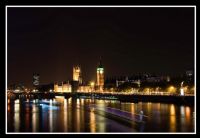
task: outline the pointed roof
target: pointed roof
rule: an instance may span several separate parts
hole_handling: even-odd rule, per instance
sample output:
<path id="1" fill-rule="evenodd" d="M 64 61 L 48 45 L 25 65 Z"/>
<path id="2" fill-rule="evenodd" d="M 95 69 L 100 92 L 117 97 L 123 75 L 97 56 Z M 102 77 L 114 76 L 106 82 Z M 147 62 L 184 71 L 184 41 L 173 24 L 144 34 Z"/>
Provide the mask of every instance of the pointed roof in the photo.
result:
<path id="1" fill-rule="evenodd" d="M 99 60 L 98 68 L 103 68 L 101 57 L 100 58 L 100 62 Z"/>

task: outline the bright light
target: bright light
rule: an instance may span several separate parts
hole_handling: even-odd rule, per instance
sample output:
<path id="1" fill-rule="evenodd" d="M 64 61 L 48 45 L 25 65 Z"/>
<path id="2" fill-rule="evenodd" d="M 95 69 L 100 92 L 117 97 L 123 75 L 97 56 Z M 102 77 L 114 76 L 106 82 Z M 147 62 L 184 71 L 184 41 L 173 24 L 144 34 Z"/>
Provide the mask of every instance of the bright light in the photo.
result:
<path id="1" fill-rule="evenodd" d="M 93 82 L 92 82 L 89 84 L 93 87 L 95 83 Z"/>
<path id="2" fill-rule="evenodd" d="M 13 91 L 18 92 L 21 90 L 17 89 Z"/>
<path id="3" fill-rule="evenodd" d="M 180 90 L 180 95 L 183 96 L 184 96 L 184 89 L 182 87 Z"/>
<path id="4" fill-rule="evenodd" d="M 105 69 L 101 68 L 97 68 L 97 72 L 100 71 L 100 73 L 103 73 L 103 70 Z"/>
<path id="5" fill-rule="evenodd" d="M 170 86 L 168 89 L 168 92 L 173 93 L 177 92 L 176 91 L 176 88 L 174 86 Z"/>

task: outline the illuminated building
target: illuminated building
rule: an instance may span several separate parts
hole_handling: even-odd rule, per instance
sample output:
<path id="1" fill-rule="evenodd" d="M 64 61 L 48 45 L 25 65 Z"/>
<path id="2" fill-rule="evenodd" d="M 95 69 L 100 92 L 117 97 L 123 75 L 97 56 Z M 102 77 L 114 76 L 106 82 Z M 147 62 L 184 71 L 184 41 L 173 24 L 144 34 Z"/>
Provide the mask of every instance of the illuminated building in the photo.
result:
<path id="1" fill-rule="evenodd" d="M 73 69 L 73 81 L 78 81 L 80 85 L 81 84 L 82 84 L 81 72 L 81 68 L 78 66 L 74 66 Z"/>
<path id="2" fill-rule="evenodd" d="M 76 91 L 81 92 L 92 92 L 92 90 L 91 86 L 79 86 L 78 90 Z"/>
<path id="3" fill-rule="evenodd" d="M 73 69 L 73 75 L 72 88 L 72 92 L 77 92 L 78 90 L 79 85 L 83 84 L 82 83 L 81 70 L 82 69 L 78 66 L 74 66 Z"/>
<path id="4" fill-rule="evenodd" d="M 97 67 L 97 91 L 98 91 L 102 92 L 104 88 L 104 69 L 101 62 L 101 58 L 99 64 Z"/>
<path id="5" fill-rule="evenodd" d="M 39 86 L 39 78 L 40 78 L 39 74 L 33 74 L 33 86 Z"/>
<path id="6" fill-rule="evenodd" d="M 55 83 L 54 86 L 54 92 L 58 92 L 58 83 Z"/>
<path id="7" fill-rule="evenodd" d="M 62 92 L 71 92 L 72 91 L 71 88 L 72 90 L 70 83 L 69 85 L 69 81 L 68 83 L 63 83 L 62 88 Z"/>
<path id="8" fill-rule="evenodd" d="M 72 88 L 70 84 L 69 85 L 69 81 L 68 83 L 62 82 L 61 84 L 55 83 L 54 86 L 54 92 L 71 92 L 72 90 Z"/>

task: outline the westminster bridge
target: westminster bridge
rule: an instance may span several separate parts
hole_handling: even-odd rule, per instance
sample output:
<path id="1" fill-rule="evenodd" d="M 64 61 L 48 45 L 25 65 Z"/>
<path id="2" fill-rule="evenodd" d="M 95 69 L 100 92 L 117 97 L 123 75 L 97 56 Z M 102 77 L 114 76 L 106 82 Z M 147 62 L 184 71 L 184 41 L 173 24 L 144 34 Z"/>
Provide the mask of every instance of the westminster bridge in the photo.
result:
<path id="1" fill-rule="evenodd" d="M 139 101 L 146 102 L 164 102 L 168 103 L 187 104 L 194 104 L 195 96 L 193 95 L 183 95 L 185 96 L 178 95 L 174 95 L 167 93 L 152 94 L 140 93 L 132 93 L 104 92 L 81 92 L 71 93 L 51 92 L 28 92 L 30 93 L 24 92 L 20 92 L 16 93 L 12 92 L 8 92 L 7 95 L 8 98 L 15 99 L 52 99 L 61 96 L 65 98 L 69 98 L 71 97 L 76 98 L 101 99 L 116 100 L 114 99 L 124 102 L 141 102 Z"/>

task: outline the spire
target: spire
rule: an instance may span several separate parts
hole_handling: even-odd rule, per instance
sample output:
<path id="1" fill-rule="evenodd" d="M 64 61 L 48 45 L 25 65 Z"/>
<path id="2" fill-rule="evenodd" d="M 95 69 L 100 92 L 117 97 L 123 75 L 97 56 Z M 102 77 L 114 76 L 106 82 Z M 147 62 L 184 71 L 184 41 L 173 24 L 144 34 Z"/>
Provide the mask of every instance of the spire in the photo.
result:
<path id="1" fill-rule="evenodd" d="M 102 60 L 100 55 L 99 65 L 98 66 L 99 68 L 103 68 L 102 64 Z"/>

